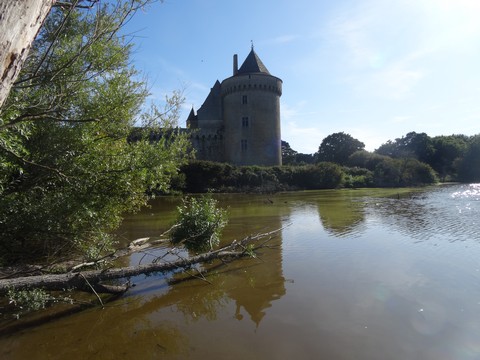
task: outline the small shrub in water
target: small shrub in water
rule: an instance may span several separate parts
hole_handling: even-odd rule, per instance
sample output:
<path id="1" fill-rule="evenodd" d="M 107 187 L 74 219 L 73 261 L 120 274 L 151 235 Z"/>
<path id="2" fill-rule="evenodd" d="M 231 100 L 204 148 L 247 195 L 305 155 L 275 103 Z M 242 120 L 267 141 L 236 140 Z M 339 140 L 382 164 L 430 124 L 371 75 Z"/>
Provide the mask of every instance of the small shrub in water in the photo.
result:
<path id="1" fill-rule="evenodd" d="M 227 223 L 227 215 L 225 210 L 218 207 L 218 202 L 210 196 L 204 196 L 199 198 L 192 197 L 188 197 L 184 199 L 182 204 L 177 207 L 177 225 L 173 230 L 171 234 L 171 240 L 173 244 L 183 244 L 187 250 L 197 252 L 204 252 L 210 250 L 219 243 L 219 237 L 222 230 Z"/>
<path id="2" fill-rule="evenodd" d="M 34 311 L 39 310 L 45 308 L 47 302 L 51 300 L 50 294 L 41 289 L 19 290 L 14 290 L 10 289 L 7 295 L 9 299 L 10 303 L 21 309 L 28 311 Z"/>

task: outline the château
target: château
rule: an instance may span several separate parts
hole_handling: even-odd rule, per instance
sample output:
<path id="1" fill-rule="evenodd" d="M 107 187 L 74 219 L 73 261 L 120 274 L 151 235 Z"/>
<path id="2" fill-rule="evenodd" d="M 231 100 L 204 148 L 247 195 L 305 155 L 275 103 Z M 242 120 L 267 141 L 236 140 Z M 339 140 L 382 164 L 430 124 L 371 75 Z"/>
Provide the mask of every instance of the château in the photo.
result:
<path id="1" fill-rule="evenodd" d="M 190 137 L 197 159 L 231 163 L 235 165 L 260 165 L 267 166 L 282 165 L 281 150 L 280 99 L 282 92 L 282 80 L 270 73 L 254 50 L 253 44 L 251 50 L 242 65 L 238 68 L 238 55 L 233 55 L 233 74 L 221 82 L 217 80 L 203 103 L 195 114 L 193 107 L 187 119 L 187 127 L 192 132 Z"/>

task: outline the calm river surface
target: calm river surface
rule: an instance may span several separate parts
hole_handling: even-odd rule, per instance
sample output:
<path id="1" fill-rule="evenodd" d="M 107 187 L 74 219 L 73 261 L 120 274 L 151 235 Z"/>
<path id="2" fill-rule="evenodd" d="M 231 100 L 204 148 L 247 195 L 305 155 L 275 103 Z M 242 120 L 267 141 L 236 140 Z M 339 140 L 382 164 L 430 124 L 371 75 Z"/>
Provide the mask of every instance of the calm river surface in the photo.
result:
<path id="1" fill-rule="evenodd" d="M 220 205 L 229 208 L 230 222 L 224 233 L 224 242 L 250 234 L 284 228 L 272 244 L 278 248 L 261 250 L 260 259 L 246 259 L 211 269 L 206 282 L 198 279 L 178 282 L 179 275 L 140 277 L 132 279 L 137 285 L 123 297 L 101 309 L 92 309 L 35 327 L 0 337 L 0 359 L 265 359 L 450 360 L 480 359 L 480 184 L 442 186 L 412 190 L 346 190 L 285 193 L 273 195 L 219 195 Z M 121 233 L 129 240 L 159 234 L 170 226 L 178 199 L 160 198 L 148 209 L 126 220 Z M 132 264 L 148 261 L 149 255 L 137 255 L 128 260 Z M 161 254 L 164 249 L 157 249 L 155 254 Z"/>

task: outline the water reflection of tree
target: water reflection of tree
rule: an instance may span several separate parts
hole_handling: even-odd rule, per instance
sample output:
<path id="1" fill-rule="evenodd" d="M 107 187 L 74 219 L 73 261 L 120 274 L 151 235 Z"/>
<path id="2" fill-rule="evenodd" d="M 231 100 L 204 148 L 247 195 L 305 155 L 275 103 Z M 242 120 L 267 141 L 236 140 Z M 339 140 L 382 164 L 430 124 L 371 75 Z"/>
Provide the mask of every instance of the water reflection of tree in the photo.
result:
<path id="1" fill-rule="evenodd" d="M 96 308 L 50 323 L 44 324 L 27 332 L 16 333 L 15 336 L 0 338 L 0 357 L 14 359 L 40 358 L 57 359 L 82 359 L 98 357 L 104 359 L 136 358 L 140 359 L 159 358 L 167 354 L 180 355 L 185 352 L 188 345 L 188 340 L 180 330 L 170 322 L 166 321 L 160 322 L 150 315 L 157 310 L 152 304 L 140 297 L 128 297 L 121 301 L 109 304 L 103 309 Z"/>
<path id="2" fill-rule="evenodd" d="M 235 302 L 235 319 L 244 320 L 243 309 L 258 327 L 268 308 L 272 306 L 272 302 L 281 298 L 286 293 L 282 268 L 281 238 L 277 237 L 270 244 L 274 249 L 265 249 L 259 254 L 257 259 L 243 259 L 218 267 L 212 266 L 206 279 L 211 283 L 209 284 L 199 279 L 192 280 L 177 284 L 170 289 L 168 293 L 162 296 L 162 307 L 166 305 L 174 305 L 188 319 L 195 321 L 203 317 L 208 320 L 215 320 L 219 311 L 226 307 L 229 298 Z"/>
<path id="3" fill-rule="evenodd" d="M 267 244 L 270 248 L 260 249 L 256 258 L 245 258 L 226 264 L 218 262 L 204 266 L 203 270 L 206 276 L 205 281 L 191 275 L 196 271 L 191 269 L 187 274 L 179 273 L 173 276 L 169 282 L 170 286 L 168 291 L 163 295 L 155 297 L 155 304 L 156 308 L 174 307 L 183 314 L 185 321 L 197 321 L 202 318 L 212 321 L 217 319 L 217 315 L 226 309 L 230 299 L 235 302 L 235 310 L 234 317 L 239 320 L 244 320 L 244 311 L 252 321 L 258 326 L 265 315 L 267 309 L 272 306 L 272 302 L 279 299 L 286 293 L 282 267 L 282 251 L 281 246 L 282 242 L 281 233 Z M 276 222 L 280 228 L 280 217 L 270 218 L 269 226 L 275 228 Z"/>
<path id="4" fill-rule="evenodd" d="M 336 191 L 321 197 L 317 202 L 318 212 L 323 226 L 325 230 L 335 236 L 344 236 L 351 235 L 359 231 L 365 220 L 364 203 L 360 197 L 355 197 L 351 191 Z"/>

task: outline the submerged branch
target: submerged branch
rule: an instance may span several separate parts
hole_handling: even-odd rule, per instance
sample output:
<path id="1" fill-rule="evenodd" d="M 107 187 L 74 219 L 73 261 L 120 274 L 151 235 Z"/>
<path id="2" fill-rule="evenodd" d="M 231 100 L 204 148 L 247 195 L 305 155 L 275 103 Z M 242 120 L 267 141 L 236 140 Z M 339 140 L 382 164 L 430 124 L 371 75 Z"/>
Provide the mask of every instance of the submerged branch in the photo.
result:
<path id="1" fill-rule="evenodd" d="M 262 243 L 254 247 L 254 249 L 264 247 L 267 242 L 278 234 L 283 229 L 278 229 L 271 232 L 249 236 L 240 241 L 234 241 L 230 244 L 222 248 L 187 258 L 180 258 L 174 261 L 166 262 L 161 262 L 155 261 L 148 264 L 142 264 L 126 267 L 98 270 L 92 270 L 80 272 L 71 272 L 59 274 L 53 274 L 41 275 L 0 280 L 0 295 L 6 294 L 11 289 L 16 290 L 20 290 L 32 288 L 41 288 L 51 291 L 58 291 L 66 289 L 75 289 L 83 291 L 93 291 L 96 293 L 119 293 L 127 291 L 131 284 L 119 285 L 111 285 L 101 284 L 105 281 L 131 277 L 143 274 L 148 274 L 156 272 L 167 272 L 179 269 L 186 269 L 196 264 L 203 263 L 218 259 L 227 260 L 252 255 L 249 245 L 263 239 Z"/>

